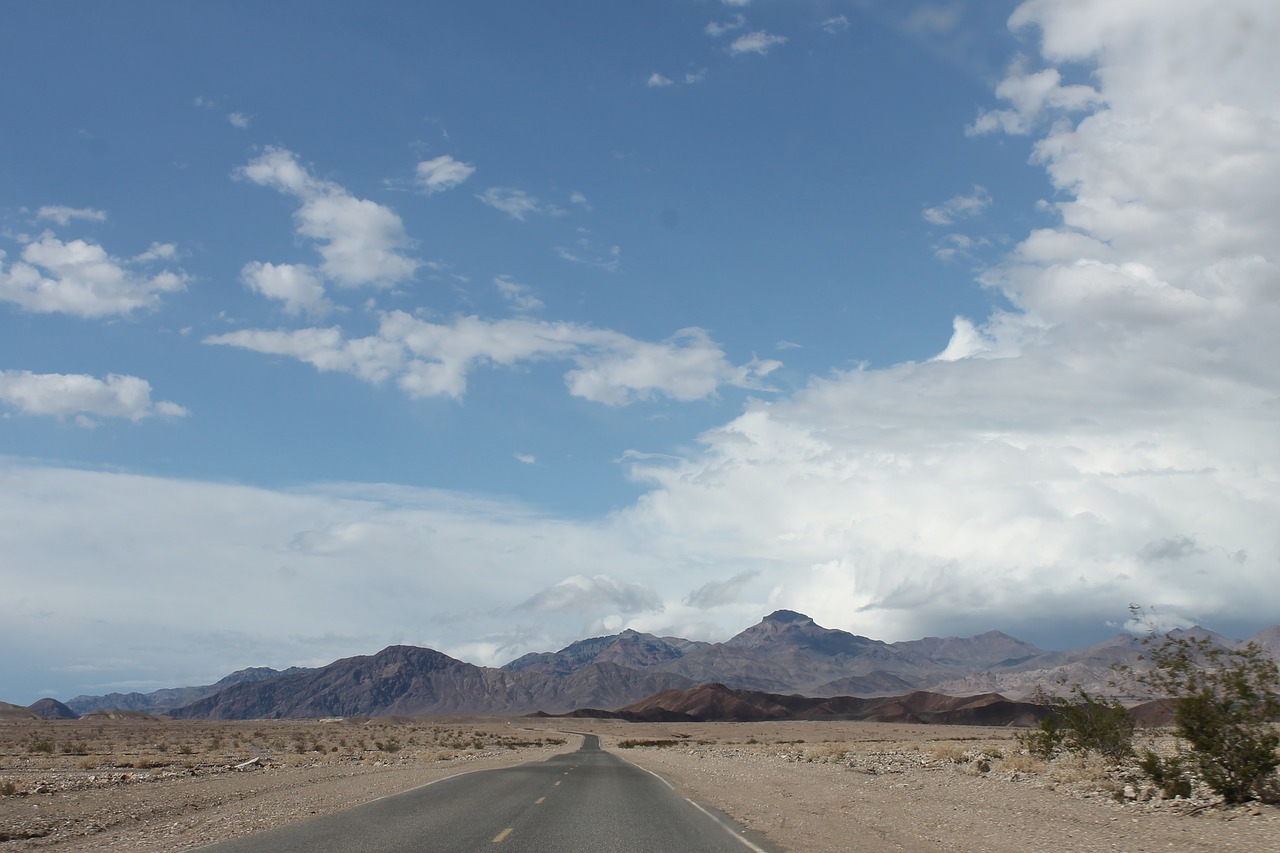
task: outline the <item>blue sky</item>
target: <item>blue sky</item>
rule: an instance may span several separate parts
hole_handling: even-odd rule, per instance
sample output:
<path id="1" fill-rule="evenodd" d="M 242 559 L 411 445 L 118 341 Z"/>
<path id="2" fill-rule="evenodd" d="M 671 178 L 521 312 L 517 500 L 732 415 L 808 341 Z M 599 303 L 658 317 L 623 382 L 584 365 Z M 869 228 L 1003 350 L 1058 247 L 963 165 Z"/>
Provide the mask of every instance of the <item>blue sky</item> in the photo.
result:
<path id="1" fill-rule="evenodd" d="M 5 646 L 0 696 L 11 701 L 198 682 L 246 665 L 316 663 L 410 641 L 486 664 L 624 627 L 721 640 L 779 606 L 806 611 L 826 624 L 889 640 L 1000 629 L 1049 646 L 1093 641 L 1119 629 L 1130 600 L 1243 636 L 1276 620 L 1277 559 L 1274 344 L 1267 325 L 1278 311 L 1273 246 L 1276 98 L 1253 83 L 1277 69 L 1266 42 L 1279 17 L 1266 3 L 1239 2 L 1237 16 L 1210 15 L 1195 4 L 876 2 L 669 1 L 640 3 L 44 4 L 8 10 L 0 43 L 9 129 L 0 139 L 0 540 Z"/>

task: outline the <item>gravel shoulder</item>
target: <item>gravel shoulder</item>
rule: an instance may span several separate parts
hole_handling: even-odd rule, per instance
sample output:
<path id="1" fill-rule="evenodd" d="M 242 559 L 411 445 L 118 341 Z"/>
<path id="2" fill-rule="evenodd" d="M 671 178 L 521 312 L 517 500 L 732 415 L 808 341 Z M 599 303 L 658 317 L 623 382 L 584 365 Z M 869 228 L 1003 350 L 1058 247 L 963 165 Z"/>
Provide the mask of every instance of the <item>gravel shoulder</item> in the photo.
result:
<path id="1" fill-rule="evenodd" d="M 12 790 L 0 797 L 0 851 L 179 851 L 332 812 L 459 773 L 509 766 L 578 748 L 580 732 L 598 734 L 606 749 L 671 781 L 681 794 L 719 810 L 782 849 L 797 851 L 979 851 L 986 853 L 1065 851 L 1280 853 L 1280 807 L 1265 805 L 1225 808 L 1209 799 L 1162 800 L 1140 782 L 1087 761 L 1060 760 L 1047 767 L 1019 754 L 1011 730 L 838 722 L 640 725 L 598 720 L 335 721 L 214 723 L 145 722 L 6 724 L 0 727 L 0 790 Z"/>

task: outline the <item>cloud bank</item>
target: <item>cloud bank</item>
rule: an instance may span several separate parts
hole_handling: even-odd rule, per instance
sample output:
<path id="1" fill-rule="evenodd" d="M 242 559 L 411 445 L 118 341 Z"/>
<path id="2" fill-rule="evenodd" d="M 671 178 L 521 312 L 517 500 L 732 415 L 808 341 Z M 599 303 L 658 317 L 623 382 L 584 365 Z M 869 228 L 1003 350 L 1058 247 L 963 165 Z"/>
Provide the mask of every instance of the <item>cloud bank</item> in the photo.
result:
<path id="1" fill-rule="evenodd" d="M 877 369 L 831 371 L 786 397 L 754 401 L 674 457 L 638 447 L 622 464 L 646 493 L 632 505 L 591 520 L 556 519 L 524 506 L 426 490 L 331 484 L 284 491 L 60 469 L 11 460 L 0 467 L 0 553 L 22 564 L 56 567 L 61 587 L 51 596 L 44 580 L 18 575 L 0 635 L 6 647 L 30 649 L 29 637 L 51 638 L 33 656 L 101 669 L 103 681 L 199 658 L 209 679 L 246 664 L 317 663 L 401 640 L 496 662 L 621 627 L 719 640 L 775 607 L 796 608 L 827 624 L 888 640 L 1002 629 L 1044 645 L 1096 637 L 1133 602 L 1160 605 L 1170 623 L 1201 622 L 1241 634 L 1274 622 L 1280 609 L 1280 446 L 1275 439 L 1280 407 L 1280 281 L 1275 234 L 1280 233 L 1280 96 L 1259 81 L 1280 79 L 1280 18 L 1271 2 L 1239 0 L 1229 14 L 1213 4 L 1030 0 L 1010 20 L 1035 51 L 1013 63 L 971 132 L 1027 134 L 1048 180 L 1045 205 L 1055 221 L 1028 234 L 981 278 L 1005 306 L 982 318 L 957 318 L 934 359 Z M 654 343 L 579 324 L 467 317 L 436 323 L 392 310 L 371 334 L 355 338 L 337 327 L 236 331 L 206 341 L 286 356 L 420 396 L 461 397 L 476 369 L 560 362 L 569 393 L 613 406 L 650 396 L 700 400 L 725 384 L 751 387 L 769 373 L 769 363 L 734 365 L 700 329 Z M 297 231 L 321 252 L 323 274 L 340 284 L 382 283 L 409 275 L 415 266 L 395 214 L 310 175 L 288 152 L 272 151 L 245 167 L 245 177 L 298 198 Z M 143 305 L 162 292 L 137 273 L 118 289 Z M 3 298 L 35 298 L 12 279 L 21 260 L 0 276 Z M 242 590 L 254 599 L 290 602 L 265 623 Z M 939 206 L 937 217 L 954 220 L 983 205 L 976 201 Z M 96 646 L 139 650 L 126 662 L 97 657 Z M 39 408 L 39 395 L 8 390 L 9 406 Z M 491 199 L 524 216 L 521 197 L 502 190 Z M 209 605 L 193 616 L 180 605 L 196 597 Z M 83 625 L 73 637 L 44 626 Z M 164 650 L 149 641 L 157 632 L 173 639 Z"/>

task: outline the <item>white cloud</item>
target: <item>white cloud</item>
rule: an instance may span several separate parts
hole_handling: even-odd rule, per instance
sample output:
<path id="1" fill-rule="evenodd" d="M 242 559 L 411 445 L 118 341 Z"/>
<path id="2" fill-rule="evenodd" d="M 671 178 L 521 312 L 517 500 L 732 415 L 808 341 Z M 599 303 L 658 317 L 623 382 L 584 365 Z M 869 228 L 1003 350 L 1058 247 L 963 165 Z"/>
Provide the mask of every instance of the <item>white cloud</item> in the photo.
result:
<path id="1" fill-rule="evenodd" d="M 416 166 L 416 177 L 423 189 L 429 194 L 454 188 L 465 182 L 476 170 L 473 165 L 455 159 L 448 155 L 443 155 L 421 162 Z"/>
<path id="2" fill-rule="evenodd" d="M 153 242 L 147 250 L 137 255 L 133 259 L 134 262 L 144 263 L 157 260 L 173 260 L 177 258 L 177 249 L 175 245 L 171 243 L 163 243 Z"/>
<path id="3" fill-rule="evenodd" d="M 325 295 L 323 284 L 313 270 L 303 265 L 262 263 L 257 261 L 246 264 L 241 271 L 241 280 L 247 287 L 269 298 L 282 301 L 286 314 L 322 317 L 334 308 Z"/>
<path id="4" fill-rule="evenodd" d="M 89 208 L 73 208 L 65 206 L 41 206 L 37 212 L 38 218 L 52 220 L 62 226 L 68 225 L 72 220 L 81 219 L 92 221 L 105 221 L 107 217 L 105 211 Z"/>
<path id="5" fill-rule="evenodd" d="M 45 671 L 90 660 L 94 646 L 149 648 L 145 662 L 177 684 L 196 660 L 212 678 L 248 663 L 283 665 L 373 651 L 394 640 L 497 656 L 554 648 L 600 626 L 721 640 L 776 606 L 802 610 L 825 624 L 888 640 L 1002 629 L 1041 643 L 1097 638 L 1134 601 L 1162 604 L 1162 624 L 1263 627 L 1280 613 L 1279 452 L 1277 446 L 1280 190 L 1279 95 L 1257 81 L 1280 79 L 1280 17 L 1271 1 L 1237 0 L 1228 16 L 1219 4 L 1037 0 L 1020 7 L 1012 23 L 1041 28 L 1044 64 L 1092 71 L 1098 94 L 1076 113 L 1047 107 L 1028 125 L 1058 223 L 1032 232 L 982 279 L 1008 307 L 985 318 L 957 319 L 934 360 L 826 373 L 785 398 L 753 401 L 680 455 L 628 454 L 629 472 L 648 491 L 632 505 L 583 522 L 460 495 L 387 487 L 312 487 L 283 492 L 7 464 L 0 471 L 0 552 L 17 565 L 41 565 L 46 572 L 12 574 L 0 643 Z M 563 361 L 583 395 L 606 402 L 652 394 L 695 394 L 746 372 L 695 332 L 656 344 L 573 324 L 463 318 L 437 325 L 394 312 L 367 338 L 347 339 L 339 329 L 240 332 L 214 339 L 378 381 L 397 381 L 408 393 L 458 395 L 477 368 Z M 267 620 L 235 603 L 235 591 L 249 586 L 265 599 L 300 602 Z M 47 575 L 61 579 L 60 596 L 48 597 Z"/>
<path id="6" fill-rule="evenodd" d="M 523 221 L 527 215 L 544 213 L 546 212 L 538 200 L 520 189 L 500 187 L 491 187 L 476 197 L 482 202 L 509 215 L 518 220 Z"/>
<path id="7" fill-rule="evenodd" d="M 996 96 L 1011 103 L 1012 109 L 983 111 L 965 131 L 971 135 L 980 135 L 999 130 L 1008 134 L 1023 135 L 1031 131 L 1046 112 L 1068 113 L 1081 111 L 1097 105 L 1102 97 L 1096 89 L 1082 84 L 1063 85 L 1061 73 L 1055 68 L 1046 68 L 1036 72 L 1028 72 L 1025 57 L 1015 62 L 996 90 Z"/>
<path id="8" fill-rule="evenodd" d="M 536 464 L 536 457 L 530 454 L 517 453 L 515 456 L 516 460 L 526 465 L 532 465 Z"/>
<path id="9" fill-rule="evenodd" d="M 576 241 L 573 249 L 561 246 L 554 247 L 557 256 L 572 263 L 596 267 L 609 272 L 617 272 L 621 262 L 621 247 L 615 244 L 606 246 L 593 241 L 586 230 L 580 229 L 580 236 Z"/>
<path id="10" fill-rule="evenodd" d="M 206 338 L 203 343 L 233 346 L 265 354 L 290 357 L 311 365 L 319 370 L 349 373 L 371 383 L 380 383 L 404 368 L 404 347 L 398 342 L 374 336 L 349 340 L 344 339 L 338 327 L 290 330 L 242 330 Z"/>
<path id="11" fill-rule="evenodd" d="M 421 263 L 403 253 L 411 246 L 399 216 L 385 206 L 352 196 L 346 189 L 332 182 L 315 178 L 299 163 L 294 153 L 283 149 L 270 148 L 239 170 L 238 174 L 255 183 L 298 198 L 303 203 L 295 215 L 298 234 L 315 241 L 322 260 L 321 271 L 340 286 L 351 287 L 366 285 L 388 286 L 410 279 Z"/>
<path id="12" fill-rule="evenodd" d="M 241 129 L 247 129 L 251 123 L 250 117 L 240 112 L 233 112 L 228 114 L 227 118 L 229 123 L 235 127 Z"/>
<path id="13" fill-rule="evenodd" d="M 123 418 L 136 422 L 151 416 L 180 417 L 189 414 L 185 408 L 168 401 L 151 401 L 151 385 L 145 380 L 134 376 L 111 374 L 102 379 L 83 374 L 39 374 L 28 371 L 4 370 L 0 373 L 0 402 L 15 408 L 22 414 L 52 416 L 57 418 L 78 417 L 78 423 L 91 426 L 93 417 Z"/>
<path id="14" fill-rule="evenodd" d="M 662 610 L 662 600 L 652 589 L 642 584 L 626 582 L 608 575 L 597 575 L 593 577 L 575 575 L 566 578 L 548 589 L 539 592 L 521 606 L 526 609 L 547 612 L 576 612 L 597 610 L 601 608 L 615 609 L 625 614 Z"/>
<path id="15" fill-rule="evenodd" d="M 684 81 L 686 85 L 691 85 L 703 82 L 707 79 L 708 70 L 704 68 L 694 72 L 689 72 L 684 75 Z"/>
<path id="16" fill-rule="evenodd" d="M 710 22 L 705 26 L 704 30 L 710 37 L 717 38 L 727 33 L 745 27 L 746 20 L 743 15 L 739 14 L 734 16 L 731 20 L 723 22 Z"/>
<path id="17" fill-rule="evenodd" d="M 751 0 L 721 0 L 724 5 L 735 7 L 744 7 L 750 4 Z"/>
<path id="18" fill-rule="evenodd" d="M 463 397 L 470 373 L 480 366 L 512 366 L 554 360 L 571 362 L 574 366 L 565 374 L 566 386 L 572 395 L 609 405 L 621 405 L 661 396 L 685 402 L 711 397 L 723 385 L 767 391 L 764 379 L 781 364 L 776 361 L 755 359 L 743 365 L 733 365 L 701 329 L 685 329 L 663 342 L 639 341 L 617 332 L 569 323 L 555 323 L 521 318 L 493 321 L 464 316 L 447 325 L 431 323 L 394 310 L 383 315 L 376 335 L 348 340 L 337 327 L 294 330 L 241 330 L 204 339 L 207 344 L 233 346 L 266 354 L 294 357 L 323 371 L 345 372 L 376 384 L 391 378 L 411 397 Z"/>
<path id="19" fill-rule="evenodd" d="M 739 37 L 731 43 L 729 50 L 731 54 L 738 55 L 749 53 L 764 55 L 768 53 L 771 48 L 777 45 L 784 44 L 788 39 L 784 36 L 773 34 L 763 31 L 757 31 Z"/>
<path id="20" fill-rule="evenodd" d="M 651 88 L 656 88 L 667 87 L 673 85 L 672 80 L 657 72 L 653 72 L 647 80 L 647 86 Z"/>
<path id="21" fill-rule="evenodd" d="M 23 247 L 20 260 L 4 269 L 5 254 L 0 251 L 0 299 L 37 313 L 63 313 L 86 318 L 129 314 L 140 309 L 158 308 L 162 294 L 184 290 L 188 279 L 184 273 L 167 270 L 148 276 L 130 268 L 131 264 L 164 256 L 157 244 L 133 261 L 124 261 L 109 255 L 100 245 L 79 239 L 65 242 L 48 232 Z"/>
<path id="22" fill-rule="evenodd" d="M 822 22 L 821 26 L 824 31 L 832 35 L 845 31 L 850 27 L 850 23 L 848 19 L 845 15 L 839 15 L 827 19 Z"/>
<path id="23" fill-rule="evenodd" d="M 684 603 L 689 606 L 702 609 L 722 606 L 739 602 L 748 583 L 760 575 L 759 569 L 741 572 L 726 580 L 712 580 L 704 584 L 685 597 Z"/>
<path id="24" fill-rule="evenodd" d="M 611 332 L 600 342 L 604 344 L 576 355 L 578 366 L 566 375 L 566 383 L 573 395 L 610 405 L 622 405 L 661 394 L 683 402 L 702 399 L 715 394 L 719 386 L 724 383 L 746 388 L 767 389 L 762 380 L 781 364 L 773 361 L 754 361 L 742 366 L 731 366 L 718 346 L 701 329 L 686 329 L 666 341 L 656 343 L 637 341 Z"/>
<path id="25" fill-rule="evenodd" d="M 516 310 L 522 312 L 529 312 L 539 310 L 545 307 L 543 302 L 533 295 L 529 287 L 514 280 L 508 276 L 500 275 L 495 278 L 493 283 L 503 298 Z"/>
<path id="26" fill-rule="evenodd" d="M 960 219 L 976 217 L 991 204 L 992 200 L 985 187 L 974 185 L 972 194 L 955 196 L 939 205 L 925 208 L 922 215 L 925 220 L 936 225 L 950 225 Z"/>
<path id="27" fill-rule="evenodd" d="M 587 198 L 582 192 L 575 191 L 570 194 L 570 203 L 579 207 L 586 211 L 590 212 L 592 207 Z"/>
<path id="28" fill-rule="evenodd" d="M 821 377 L 790 398 L 750 405 L 740 418 L 703 436 L 704 452 L 679 463 L 637 464 L 633 472 L 653 489 L 633 508 L 636 521 L 701 563 L 732 566 L 732 553 L 790 567 L 762 573 L 775 591 L 769 601 L 886 639 L 995 627 L 1034 634 L 1050 624 L 1099 625 L 1130 601 L 1159 600 L 1208 622 L 1273 622 L 1280 595 L 1273 582 L 1280 550 L 1272 521 L 1280 509 L 1275 444 L 1280 354 L 1275 233 L 1280 233 L 1280 151 L 1274 142 L 1280 107 L 1276 94 L 1242 82 L 1280 77 L 1280 56 L 1272 49 L 1280 18 L 1268 3 L 1245 3 L 1249 29 L 1201 3 L 1124 4 L 1039 1 L 1022 5 L 1012 21 L 1042 27 L 1047 61 L 1094 64 L 1098 91 L 1064 87 L 1055 68 L 1020 102 L 1017 128 L 1044 132 L 1034 151 L 1050 177 L 1061 225 L 1033 232 L 983 280 L 1015 306 L 978 322 L 957 318 L 951 340 L 936 360 Z M 1015 68 L 1001 95 L 1027 94 L 1029 73 Z M 1030 120 L 1049 108 L 1059 112 L 1052 126 Z M 956 218 L 962 208 L 939 210 L 940 219 Z"/>

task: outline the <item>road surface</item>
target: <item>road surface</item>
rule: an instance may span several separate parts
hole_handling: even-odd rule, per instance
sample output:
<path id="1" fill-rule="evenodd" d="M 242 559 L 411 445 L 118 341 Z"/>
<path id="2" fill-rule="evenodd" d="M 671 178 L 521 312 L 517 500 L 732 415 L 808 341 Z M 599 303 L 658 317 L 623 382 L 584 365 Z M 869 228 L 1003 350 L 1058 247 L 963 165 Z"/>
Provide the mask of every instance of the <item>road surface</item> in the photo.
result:
<path id="1" fill-rule="evenodd" d="M 600 749 L 597 736 L 586 735 L 579 751 L 512 768 L 463 774 L 328 816 L 307 820 L 252 836 L 201 848 L 198 853 L 427 853 L 482 850 L 491 853 L 673 853 L 762 853 L 767 849 L 760 840 L 749 840 L 727 820 L 679 796 L 660 778 Z"/>

